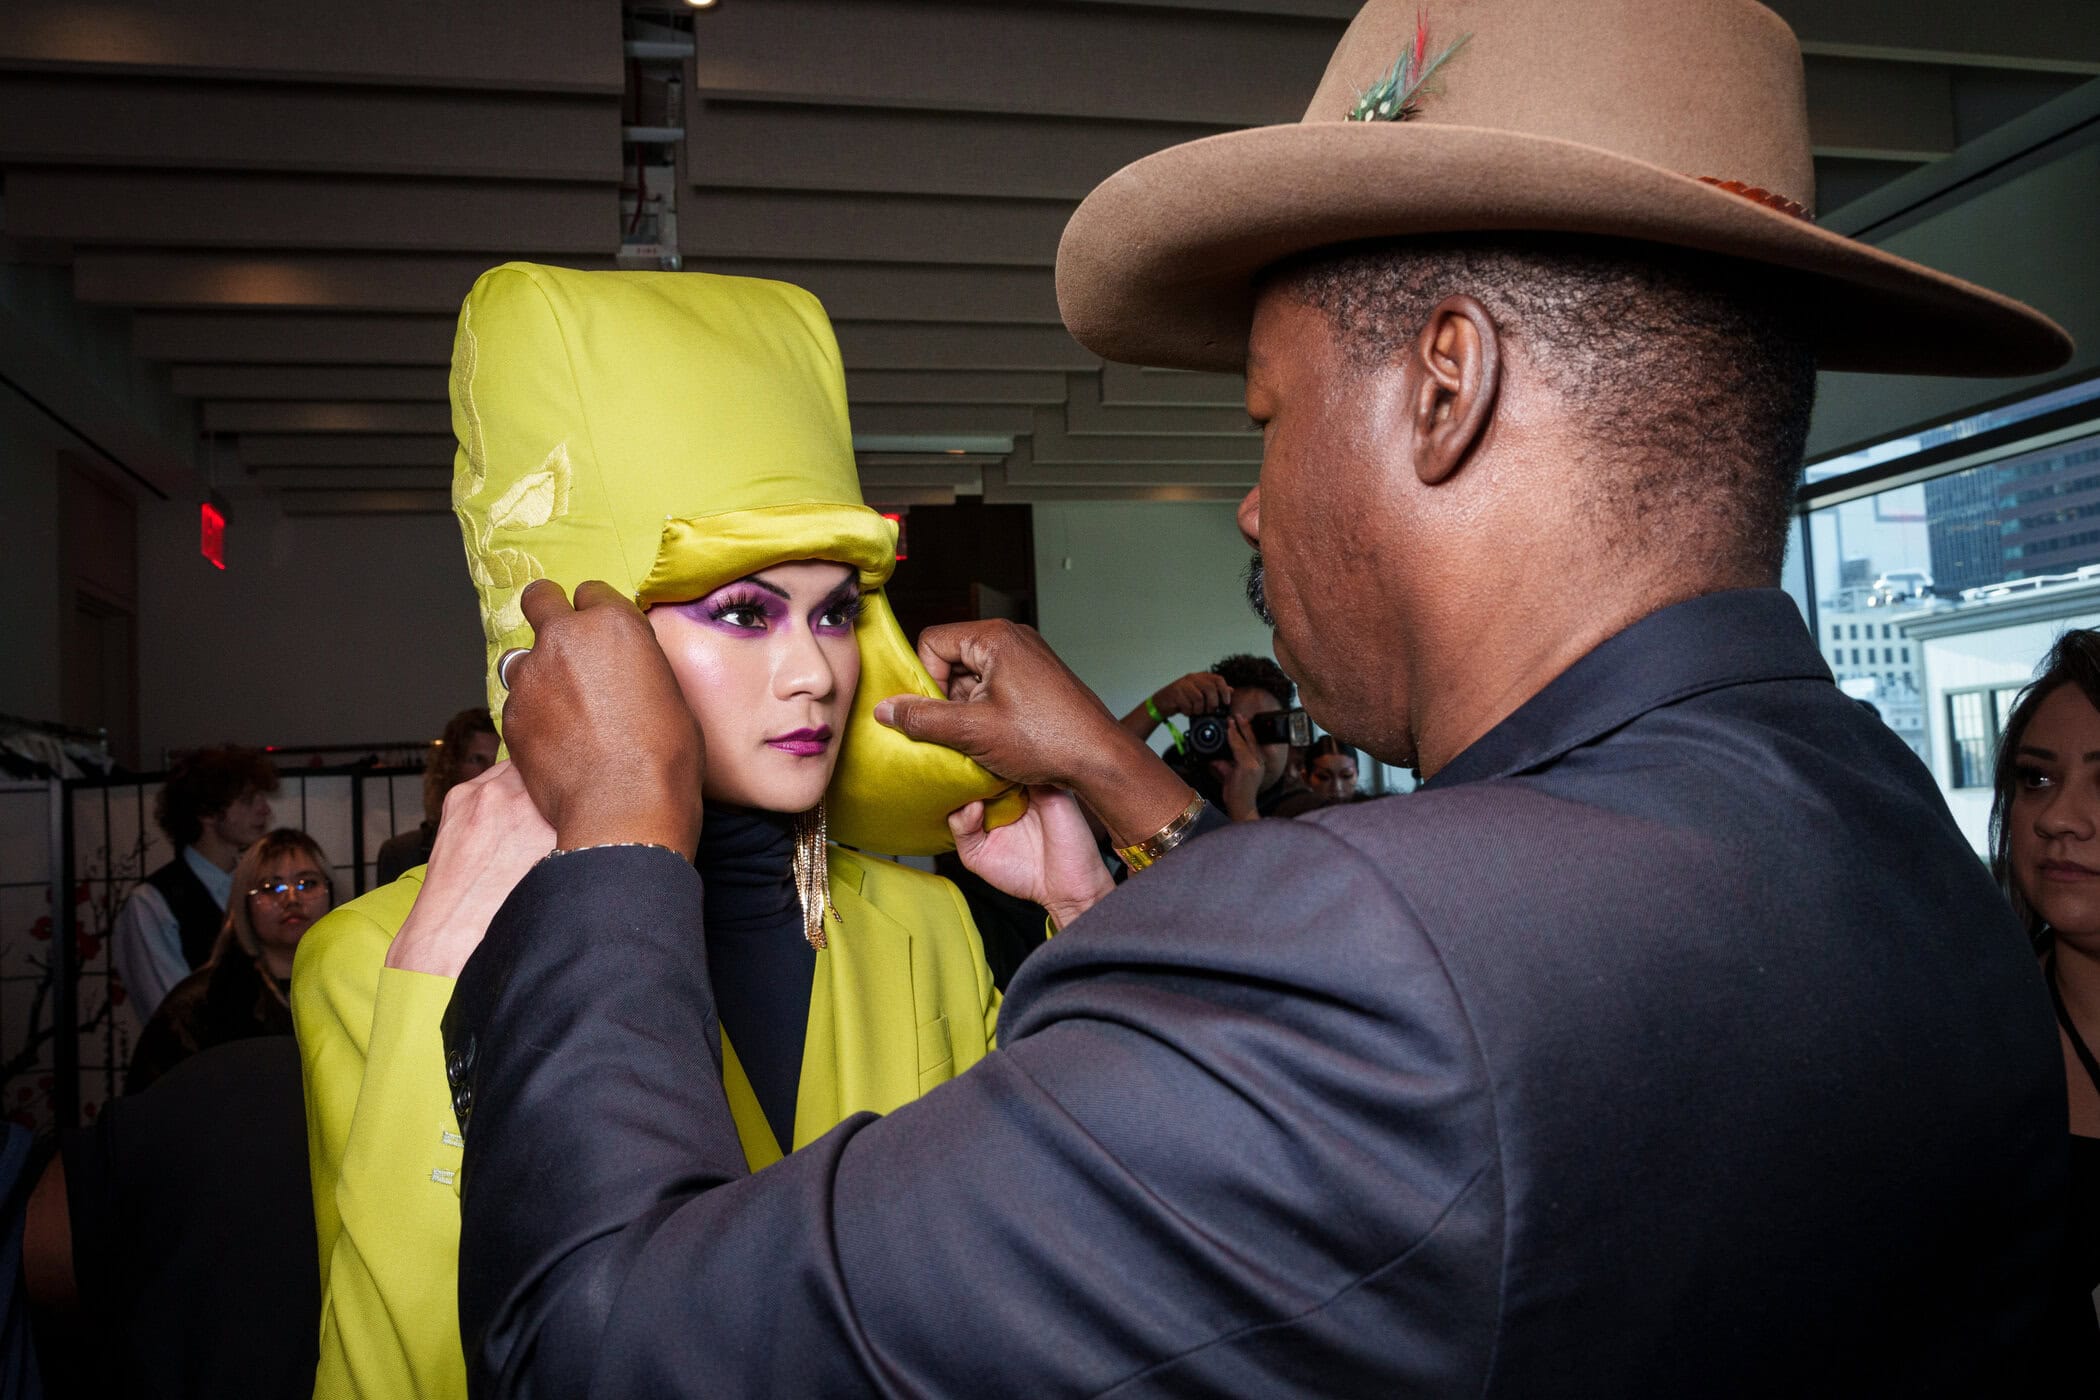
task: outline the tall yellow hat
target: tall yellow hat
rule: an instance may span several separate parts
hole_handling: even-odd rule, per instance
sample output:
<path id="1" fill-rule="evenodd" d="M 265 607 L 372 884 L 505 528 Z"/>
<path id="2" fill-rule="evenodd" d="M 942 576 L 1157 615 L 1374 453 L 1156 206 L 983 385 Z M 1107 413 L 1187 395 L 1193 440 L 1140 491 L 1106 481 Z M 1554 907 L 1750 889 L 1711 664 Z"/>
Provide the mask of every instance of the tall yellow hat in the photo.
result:
<path id="1" fill-rule="evenodd" d="M 894 568 L 896 526 L 863 504 L 851 441 L 841 360 L 827 316 L 812 294 L 785 283 L 698 273 L 584 272 L 513 262 L 481 275 L 460 310 L 450 383 L 456 450 L 453 497 L 487 637 L 489 709 L 500 718 L 504 697 L 493 663 L 508 648 L 532 645 L 518 599 L 528 582 L 547 577 L 570 591 L 590 578 L 609 582 L 643 605 L 688 600 L 770 565 L 815 558 L 857 568 L 866 602 L 857 630 L 863 670 L 826 802 L 830 832 L 845 845 L 891 854 L 931 854 L 952 847 L 945 814 L 971 801 L 1007 793 L 1009 785 L 951 750 L 913 741 L 873 720 L 874 703 L 897 693 L 939 694 L 907 642 L 881 590 Z M 995 821 L 1019 813 L 1020 795 L 1005 797 Z"/>

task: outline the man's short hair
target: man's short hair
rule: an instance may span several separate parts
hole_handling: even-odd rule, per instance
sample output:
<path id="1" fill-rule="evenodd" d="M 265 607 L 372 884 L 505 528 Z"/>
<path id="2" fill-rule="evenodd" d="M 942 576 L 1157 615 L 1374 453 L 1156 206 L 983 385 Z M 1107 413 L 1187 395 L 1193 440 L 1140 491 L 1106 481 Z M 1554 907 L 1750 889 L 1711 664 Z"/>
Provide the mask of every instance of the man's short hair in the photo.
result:
<path id="1" fill-rule="evenodd" d="M 1461 293 L 1477 298 L 1599 446 L 1596 506 L 1610 544 L 1651 546 L 1660 538 L 1757 567 L 1775 579 L 1784 556 L 1814 398 L 1816 363 L 1793 295 L 1777 276 L 1748 262 L 1652 244 L 1555 234 L 1495 234 L 1413 238 L 1326 248 L 1279 264 L 1264 279 L 1329 317 L 1350 354 L 1372 364 L 1406 352 L 1443 298 Z"/>
<path id="2" fill-rule="evenodd" d="M 1250 687 L 1265 690 L 1276 698 L 1281 706 L 1288 709 L 1294 704 L 1295 684 L 1273 659 L 1251 654 L 1236 654 L 1219 660 L 1211 669 L 1235 691 Z"/>
<path id="3" fill-rule="evenodd" d="M 155 822 L 178 849 L 195 843 L 202 834 L 204 821 L 222 814 L 233 803 L 251 792 L 275 793 L 280 782 L 273 762 L 259 749 L 233 745 L 196 749 L 178 757 L 155 799 L 153 811 Z"/>

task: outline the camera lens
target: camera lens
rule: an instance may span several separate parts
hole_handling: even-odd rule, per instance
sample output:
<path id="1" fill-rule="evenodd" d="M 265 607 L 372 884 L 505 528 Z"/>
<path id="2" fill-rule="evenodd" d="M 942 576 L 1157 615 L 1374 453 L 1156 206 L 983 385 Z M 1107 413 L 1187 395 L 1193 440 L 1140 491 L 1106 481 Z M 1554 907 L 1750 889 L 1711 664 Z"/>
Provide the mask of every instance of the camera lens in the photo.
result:
<path id="1" fill-rule="evenodd" d="M 1187 737 L 1189 748 L 1195 755 L 1208 758 L 1222 756 L 1228 749 L 1228 719 L 1224 714 L 1203 714 L 1191 717 Z"/>

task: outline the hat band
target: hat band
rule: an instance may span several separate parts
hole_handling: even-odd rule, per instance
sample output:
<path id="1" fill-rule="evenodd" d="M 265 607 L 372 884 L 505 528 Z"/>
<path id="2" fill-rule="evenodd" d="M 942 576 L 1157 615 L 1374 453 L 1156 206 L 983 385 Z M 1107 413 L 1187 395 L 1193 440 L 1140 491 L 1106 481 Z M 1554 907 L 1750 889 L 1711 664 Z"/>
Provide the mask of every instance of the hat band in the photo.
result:
<path id="1" fill-rule="evenodd" d="M 1810 209 L 1799 202 L 1760 187 L 1749 185 L 1743 182 L 1702 176 L 1695 178 L 1700 182 L 1740 196 L 1764 206 L 1805 221 L 1812 222 L 1814 217 Z"/>
<path id="2" fill-rule="evenodd" d="M 761 569 L 798 560 L 826 560 L 853 566 L 864 589 L 881 588 L 894 569 L 897 524 L 865 506 L 831 502 L 793 502 L 691 518 L 667 518 L 652 569 L 636 590 L 636 601 L 645 608 L 653 604 L 688 601 Z"/>

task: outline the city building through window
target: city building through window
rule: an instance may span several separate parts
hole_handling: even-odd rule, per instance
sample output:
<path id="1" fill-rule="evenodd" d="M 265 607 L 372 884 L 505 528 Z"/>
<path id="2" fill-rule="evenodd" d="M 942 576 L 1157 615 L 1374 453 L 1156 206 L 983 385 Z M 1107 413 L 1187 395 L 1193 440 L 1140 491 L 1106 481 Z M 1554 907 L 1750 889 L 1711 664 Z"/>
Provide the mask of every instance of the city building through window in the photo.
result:
<path id="1" fill-rule="evenodd" d="M 1958 822 L 1980 854 L 1986 844 L 1992 763 L 2006 713 L 2058 635 L 2072 627 L 2100 626 L 2100 378 L 2058 389 L 1808 467 L 1795 535 L 1801 602 L 1839 686 L 1871 706 L 1932 772 Z"/>

